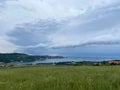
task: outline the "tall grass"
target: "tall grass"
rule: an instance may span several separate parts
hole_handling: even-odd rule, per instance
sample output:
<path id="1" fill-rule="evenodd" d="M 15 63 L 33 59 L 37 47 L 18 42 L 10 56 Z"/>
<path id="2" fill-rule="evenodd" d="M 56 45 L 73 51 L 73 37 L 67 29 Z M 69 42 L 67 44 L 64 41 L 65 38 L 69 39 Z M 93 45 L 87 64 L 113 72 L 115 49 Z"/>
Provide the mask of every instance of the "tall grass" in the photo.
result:
<path id="1" fill-rule="evenodd" d="M 0 90 L 120 90 L 120 66 L 81 66 L 35 66 L 33 67 L 27 67 L 21 68 L 23 67 L 13 68 L 1 68 L 0 71 Z"/>

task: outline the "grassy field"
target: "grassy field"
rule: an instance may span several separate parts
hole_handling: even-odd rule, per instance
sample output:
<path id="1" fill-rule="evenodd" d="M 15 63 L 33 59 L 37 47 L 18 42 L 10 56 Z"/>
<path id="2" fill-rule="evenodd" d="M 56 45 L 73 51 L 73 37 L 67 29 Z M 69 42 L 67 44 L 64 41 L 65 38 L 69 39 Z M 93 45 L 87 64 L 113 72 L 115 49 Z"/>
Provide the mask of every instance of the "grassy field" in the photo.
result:
<path id="1" fill-rule="evenodd" d="M 0 68 L 0 90 L 120 90 L 120 66 L 81 66 L 33 66 L 29 67 L 22 67 L 4 68 Z"/>

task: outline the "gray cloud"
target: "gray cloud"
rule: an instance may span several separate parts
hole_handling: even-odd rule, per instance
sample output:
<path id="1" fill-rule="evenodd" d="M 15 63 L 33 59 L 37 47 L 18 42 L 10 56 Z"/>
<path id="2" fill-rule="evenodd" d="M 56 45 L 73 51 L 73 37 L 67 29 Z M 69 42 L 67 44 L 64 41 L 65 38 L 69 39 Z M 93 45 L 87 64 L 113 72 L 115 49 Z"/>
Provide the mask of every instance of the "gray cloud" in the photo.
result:
<path id="1" fill-rule="evenodd" d="M 104 11 L 104 9 L 100 9 L 100 12 L 99 9 L 97 9 L 98 11 L 95 10 L 94 13 L 92 12 L 84 16 L 85 15 L 81 16 L 80 16 L 72 20 L 71 21 L 71 22 L 66 25 L 61 29 L 64 29 L 60 32 L 57 32 L 59 33 L 53 35 L 53 40 L 56 44 L 56 46 L 59 46 L 59 42 L 66 41 L 62 44 L 60 45 L 66 46 L 73 45 L 77 44 L 76 45 L 85 43 L 89 42 L 93 42 L 98 41 L 96 42 L 107 41 L 105 42 L 112 40 L 110 41 L 116 40 L 120 41 L 119 36 L 120 31 L 119 28 L 120 24 L 119 24 L 120 22 L 119 17 L 120 13 L 119 14 L 120 10 L 120 9 L 117 5 L 116 7 L 110 7 L 115 9 L 106 8 Z M 57 36 L 59 36 L 60 34 L 60 37 L 57 38 Z M 56 38 L 54 38 L 55 36 Z M 116 33 L 117 32 L 119 33 Z"/>
<path id="2" fill-rule="evenodd" d="M 38 46 L 42 44 L 43 46 L 43 44 L 47 44 L 47 45 L 51 43 L 49 39 L 49 35 L 52 33 L 56 32 L 56 30 L 58 30 L 61 24 L 57 23 L 56 21 L 52 20 L 42 21 L 42 20 L 34 24 L 30 24 L 28 23 L 21 26 L 15 28 L 13 31 L 8 33 L 8 35 L 10 38 L 9 37 L 10 42 L 11 42 L 15 44 L 20 46 L 24 46 L 28 47 L 32 46 L 35 47 L 33 46 Z"/>
<path id="3" fill-rule="evenodd" d="M 84 1 L 80 1 L 76 0 L 75 3 L 73 0 L 67 1 L 56 1 L 54 0 L 50 1 L 46 0 L 42 1 L 32 0 L 21 0 L 17 1 L 9 1 L 5 7 L 0 14 L 0 21 L 1 19 L 0 25 L 2 30 L 2 38 L 6 42 L 7 40 L 8 44 L 8 48 L 10 44 L 17 46 L 16 52 L 23 52 L 35 54 L 55 54 L 53 53 L 62 54 L 66 54 L 67 56 L 67 52 L 70 55 L 74 54 L 79 55 L 77 54 L 93 53 L 97 53 L 98 51 L 107 53 L 111 50 L 116 51 L 120 44 L 119 33 L 120 35 L 120 22 L 119 18 L 120 14 L 120 6 L 119 8 L 120 3 L 119 1 L 107 0 L 93 0 L 94 2 L 92 3 Z M 112 47 L 115 46 L 115 49 L 109 47 Z M 25 4 L 25 2 L 27 3 L 29 4 Z M 78 3 L 83 2 L 80 4 Z M 4 35 L 5 38 L 3 38 Z M 107 50 L 104 49 L 107 48 Z"/>
<path id="4" fill-rule="evenodd" d="M 104 7 L 103 9 L 98 9 L 92 12 L 87 14 L 88 15 L 78 16 L 77 17 L 64 21 L 58 22 L 54 20 L 39 21 L 39 22 L 33 24 L 29 24 L 29 23 L 18 27 L 13 30 L 13 31 L 7 34 L 11 37 L 10 42 L 14 43 L 15 45 L 22 46 L 20 49 L 21 50 L 28 53 L 31 52 L 35 54 L 45 54 L 56 53 L 60 54 L 65 53 L 67 54 L 67 51 L 74 50 L 71 48 L 78 48 L 72 53 L 79 52 L 80 49 L 81 54 L 85 49 L 87 54 L 87 52 L 90 52 L 84 48 L 85 46 L 89 47 L 93 47 L 90 45 L 96 46 L 96 45 L 100 47 L 100 45 L 102 45 L 106 48 L 107 47 L 103 45 L 107 45 L 111 46 L 116 45 L 120 45 L 120 43 L 119 34 L 116 34 L 115 30 L 116 31 L 120 32 L 119 27 L 119 25 L 120 21 L 118 16 L 120 15 L 119 10 L 120 12 L 120 8 L 117 6 L 107 7 L 104 11 Z M 117 36 L 113 36 L 113 34 L 115 35 Z"/>

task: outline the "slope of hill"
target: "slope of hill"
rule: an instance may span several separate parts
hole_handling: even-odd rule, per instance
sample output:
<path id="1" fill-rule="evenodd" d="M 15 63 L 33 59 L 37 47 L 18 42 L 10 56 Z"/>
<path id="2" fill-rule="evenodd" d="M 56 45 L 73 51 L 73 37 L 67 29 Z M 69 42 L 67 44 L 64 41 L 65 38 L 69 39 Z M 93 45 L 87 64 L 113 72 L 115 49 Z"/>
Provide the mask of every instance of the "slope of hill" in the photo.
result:
<path id="1" fill-rule="evenodd" d="M 43 56 L 35 55 L 29 55 L 21 53 L 3 53 L 5 54 L 0 54 L 0 62 L 6 62 L 4 63 L 15 62 L 21 62 L 19 61 L 28 62 L 38 60 L 42 60 L 56 58 L 64 58 L 61 56 L 56 56 L 42 55 Z"/>

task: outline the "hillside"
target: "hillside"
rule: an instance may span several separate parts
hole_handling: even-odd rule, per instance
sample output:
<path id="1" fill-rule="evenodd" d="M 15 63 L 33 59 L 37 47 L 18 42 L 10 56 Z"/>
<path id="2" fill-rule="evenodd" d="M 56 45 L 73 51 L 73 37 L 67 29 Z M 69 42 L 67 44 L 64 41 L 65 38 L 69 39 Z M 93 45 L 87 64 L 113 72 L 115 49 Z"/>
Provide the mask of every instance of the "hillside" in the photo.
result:
<path id="1" fill-rule="evenodd" d="M 17 61 L 18 62 L 23 61 L 24 62 L 28 62 L 38 60 L 42 60 L 56 58 L 64 58 L 61 56 L 56 56 L 42 55 L 43 56 L 35 55 L 29 55 L 21 53 L 3 53 L 5 54 L 0 54 L 0 62 L 4 62 L 7 63 L 12 62 L 16 62 Z"/>
<path id="2" fill-rule="evenodd" d="M 4 68 L 0 68 L 0 90 L 120 90 L 120 70 L 120 66 L 99 66 L 101 67 L 95 66 L 81 66 L 83 67 L 77 66 L 55 66 L 30 66 L 28 67 L 15 67 L 7 68 L 9 67 Z"/>

